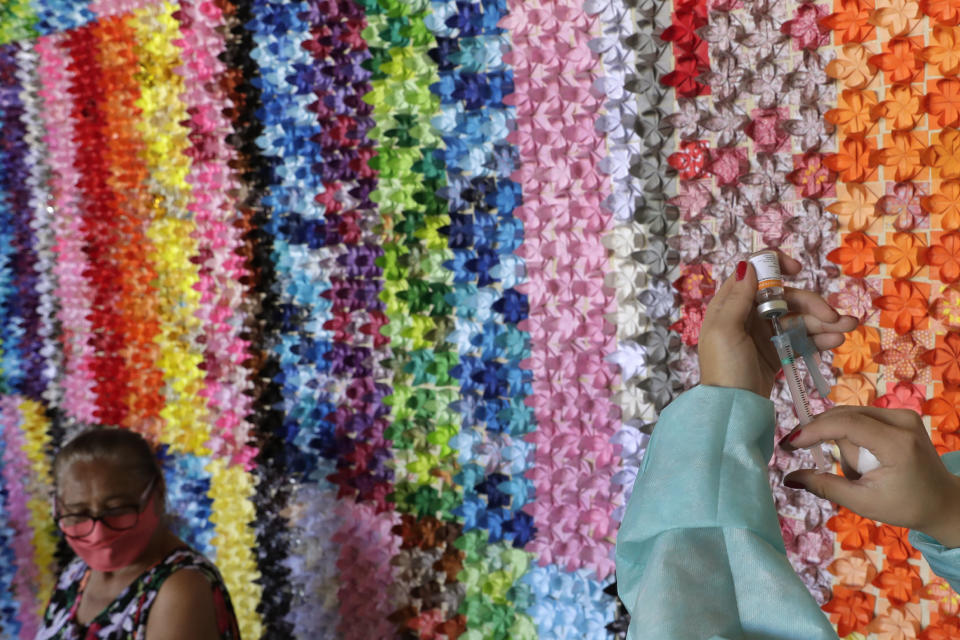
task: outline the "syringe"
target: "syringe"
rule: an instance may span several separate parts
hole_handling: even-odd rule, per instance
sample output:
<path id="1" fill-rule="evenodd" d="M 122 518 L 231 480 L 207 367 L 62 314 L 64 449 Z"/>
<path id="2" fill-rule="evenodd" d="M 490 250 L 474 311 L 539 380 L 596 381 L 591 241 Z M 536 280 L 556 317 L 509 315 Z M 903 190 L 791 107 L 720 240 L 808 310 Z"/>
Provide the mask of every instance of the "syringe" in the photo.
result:
<path id="1" fill-rule="evenodd" d="M 772 339 L 784 372 L 800 425 L 805 425 L 814 420 L 806 389 L 796 362 L 796 350 L 800 351 L 821 396 L 829 394 L 829 387 L 817 367 L 819 360 L 816 347 L 808 335 L 803 321 L 795 316 L 787 316 L 789 308 L 785 298 L 785 292 L 780 269 L 779 256 L 775 250 L 763 250 L 753 254 L 748 258 L 755 268 L 758 277 L 757 310 L 761 316 L 771 321 L 774 332 Z M 830 468 L 830 464 L 823 451 L 819 444 L 810 448 L 818 472 L 827 472 Z M 785 328 L 781 323 L 781 318 L 790 325 Z"/>
<path id="2" fill-rule="evenodd" d="M 794 406 L 801 426 L 805 425 L 814 420 L 805 386 L 796 363 L 796 358 L 788 335 L 784 335 L 779 316 L 773 316 L 771 320 L 774 331 L 773 342 L 780 360 Z M 822 471 L 828 470 L 830 464 L 824 454 L 821 446 L 817 445 L 810 448 L 817 470 Z"/>

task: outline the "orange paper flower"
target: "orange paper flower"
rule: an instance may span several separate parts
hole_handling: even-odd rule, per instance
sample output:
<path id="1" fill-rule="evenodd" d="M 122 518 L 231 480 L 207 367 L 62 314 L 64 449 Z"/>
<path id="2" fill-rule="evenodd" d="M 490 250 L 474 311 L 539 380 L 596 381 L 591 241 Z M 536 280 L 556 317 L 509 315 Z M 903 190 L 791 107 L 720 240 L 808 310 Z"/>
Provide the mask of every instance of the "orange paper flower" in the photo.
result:
<path id="1" fill-rule="evenodd" d="M 839 637 L 845 637 L 856 631 L 864 631 L 874 617 L 875 597 L 867 592 L 846 589 L 839 586 L 834 586 L 832 599 L 822 606 L 823 610 L 831 614 L 830 619 L 837 627 Z"/>
<path id="2" fill-rule="evenodd" d="M 873 303 L 881 310 L 880 321 L 880 326 L 892 328 L 899 334 L 903 335 L 915 329 L 921 329 L 926 327 L 928 318 L 929 285 L 903 280 L 891 280 L 884 280 L 884 295 L 876 299 Z"/>
<path id="3" fill-rule="evenodd" d="M 860 232 L 855 232 L 842 236 L 841 246 L 833 250 L 827 255 L 827 259 L 841 266 L 844 273 L 852 277 L 863 277 L 877 270 L 877 262 L 875 251 L 877 244 L 874 238 Z"/>
<path id="4" fill-rule="evenodd" d="M 930 84 L 928 88 L 928 94 L 925 99 L 925 105 L 926 109 L 940 127 L 956 127 L 960 122 L 960 81 L 956 78 L 944 78 Z"/>
<path id="5" fill-rule="evenodd" d="M 960 333 L 950 332 L 944 335 L 937 335 L 934 348 L 926 352 L 923 356 L 924 361 L 931 366 L 934 379 L 941 380 L 946 384 L 952 386 L 960 386 Z"/>
<path id="6" fill-rule="evenodd" d="M 828 396 L 835 404 L 859 406 L 871 406 L 876 398 L 876 387 L 864 376 L 857 373 L 840 376 Z"/>
<path id="7" fill-rule="evenodd" d="M 922 12 L 929 16 L 939 24 L 952 26 L 960 23 L 960 8 L 955 0 L 920 0 L 920 5 Z"/>
<path id="8" fill-rule="evenodd" d="M 862 89 L 868 86 L 877 72 L 877 66 L 872 62 L 873 52 L 865 46 L 858 43 L 850 43 L 843 45 L 837 53 L 837 57 L 826 65 L 825 71 L 827 75 L 841 81 L 846 88 Z"/>
<path id="9" fill-rule="evenodd" d="M 841 143 L 837 153 L 825 155 L 824 164 L 830 169 L 839 174 L 841 180 L 847 182 L 866 182 L 875 180 L 877 176 L 876 163 L 877 159 L 873 153 L 876 149 L 876 141 L 872 138 L 861 139 L 857 138 L 846 138 Z"/>
<path id="10" fill-rule="evenodd" d="M 887 87 L 885 95 L 886 99 L 876 106 L 873 113 L 874 119 L 886 118 L 888 127 L 895 130 L 907 130 L 915 128 L 923 115 L 923 101 L 924 95 L 920 89 L 908 84 L 895 84 Z"/>
<path id="11" fill-rule="evenodd" d="M 889 0 L 885 2 L 881 1 L 870 18 L 871 23 L 886 30 L 890 38 L 905 35 L 910 32 L 922 16 L 918 1 L 912 0 Z"/>
<path id="12" fill-rule="evenodd" d="M 874 38 L 875 27 L 869 21 L 874 5 L 872 1 L 864 2 L 857 0 L 839 0 L 835 5 L 836 12 L 820 20 L 821 24 L 834 31 L 839 44 L 845 44 L 853 42 L 863 42 Z"/>
<path id="13" fill-rule="evenodd" d="M 931 145 L 923 154 L 924 161 L 938 172 L 941 177 L 946 180 L 960 178 L 960 132 L 955 129 L 943 129 L 939 133 L 937 142 Z"/>
<path id="14" fill-rule="evenodd" d="M 872 521 L 842 506 L 838 506 L 838 513 L 830 518 L 827 523 L 827 527 L 836 533 L 842 548 L 847 550 L 858 549 L 869 549 L 874 547 L 874 535 L 877 525 Z"/>
<path id="15" fill-rule="evenodd" d="M 923 259 L 926 249 L 925 241 L 920 235 L 907 232 L 898 232 L 893 234 L 890 239 L 892 243 L 875 248 L 876 259 L 888 266 L 888 272 L 891 277 L 901 279 L 910 278 L 918 272 L 923 263 Z"/>
<path id="16" fill-rule="evenodd" d="M 951 434 L 956 433 L 960 426 L 960 390 L 944 388 L 932 398 L 924 403 L 923 412 L 932 417 L 931 423 L 934 428 L 944 433 Z"/>
<path id="17" fill-rule="evenodd" d="M 864 231 L 875 221 L 879 214 L 876 207 L 878 196 L 869 186 L 858 183 L 839 183 L 837 187 L 837 200 L 827 206 L 827 210 L 837 215 L 839 224 L 851 231 Z"/>
<path id="18" fill-rule="evenodd" d="M 896 562 L 905 562 L 911 558 L 916 558 L 920 557 L 920 553 L 912 547 L 908 540 L 909 529 L 885 524 L 880 524 L 877 529 L 875 537 L 876 544 L 883 548 L 885 557 Z"/>
<path id="19" fill-rule="evenodd" d="M 828 571 L 837 577 L 837 583 L 848 589 L 861 589 L 873 580 L 878 571 L 867 555 L 861 549 L 849 552 L 844 552 L 827 567 Z"/>
<path id="20" fill-rule="evenodd" d="M 931 433 L 931 440 L 935 447 L 939 455 L 950 452 L 960 450 L 960 435 L 956 432 L 950 432 L 934 429 Z"/>
<path id="21" fill-rule="evenodd" d="M 936 277 L 941 281 L 948 284 L 952 283 L 960 279 L 960 232 L 953 231 L 934 236 L 934 241 L 926 251 L 925 260 L 928 265 L 935 268 L 936 274 L 931 273 L 931 277 Z"/>
<path id="22" fill-rule="evenodd" d="M 951 180 L 940 183 L 939 191 L 921 199 L 921 204 L 931 215 L 940 217 L 939 226 L 945 230 L 950 231 L 960 229 L 960 181 Z M 937 222 L 932 219 L 932 223 Z"/>
<path id="23" fill-rule="evenodd" d="M 885 611 L 877 615 L 865 629 L 877 640 L 911 640 L 916 638 L 920 627 L 922 614 L 918 605 L 910 604 L 904 606 L 891 604 Z"/>
<path id="24" fill-rule="evenodd" d="M 918 81 L 923 71 L 923 61 L 920 57 L 920 52 L 923 48 L 923 36 L 907 38 L 896 37 L 886 42 L 881 53 L 871 56 L 867 62 L 884 71 L 886 83 L 909 83 Z"/>
<path id="25" fill-rule="evenodd" d="M 861 325 L 851 332 L 845 334 L 845 343 L 833 349 L 834 355 L 833 365 L 841 369 L 847 374 L 857 373 L 863 371 L 867 372 L 878 370 L 873 358 L 880 350 L 880 335 L 876 328 Z"/>
<path id="26" fill-rule="evenodd" d="M 913 131 L 895 131 L 887 137 L 888 146 L 874 153 L 876 157 L 872 162 L 875 166 L 882 165 L 887 169 L 886 175 L 889 179 L 891 172 L 894 180 L 900 182 L 912 180 L 925 168 L 922 158 L 922 153 L 926 148 L 926 134 Z"/>
<path id="27" fill-rule="evenodd" d="M 953 616 L 941 618 L 924 628 L 919 637 L 919 640 L 955 640 L 960 637 L 960 618 Z"/>
<path id="28" fill-rule="evenodd" d="M 875 133 L 877 116 L 874 111 L 878 101 L 876 91 L 868 90 L 846 89 L 840 93 L 837 108 L 827 111 L 824 115 L 824 119 L 838 126 L 843 136 L 859 136 L 870 135 Z"/>
<path id="29" fill-rule="evenodd" d="M 908 563 L 895 563 L 891 562 L 871 581 L 874 586 L 878 587 L 888 600 L 897 605 L 919 600 L 919 594 L 922 587 L 922 582 L 915 566 Z"/>
<path id="30" fill-rule="evenodd" d="M 931 37 L 931 44 L 922 50 L 921 58 L 929 64 L 936 66 L 940 74 L 944 76 L 954 76 L 960 73 L 960 28 L 939 25 L 934 25 Z"/>

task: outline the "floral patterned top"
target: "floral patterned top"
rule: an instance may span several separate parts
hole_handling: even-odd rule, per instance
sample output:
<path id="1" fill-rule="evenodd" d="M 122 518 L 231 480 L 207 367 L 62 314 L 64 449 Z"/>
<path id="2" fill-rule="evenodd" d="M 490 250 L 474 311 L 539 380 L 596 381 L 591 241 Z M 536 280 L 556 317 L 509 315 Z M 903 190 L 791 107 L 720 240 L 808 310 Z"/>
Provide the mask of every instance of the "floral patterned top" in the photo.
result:
<path id="1" fill-rule="evenodd" d="M 221 640 L 241 640 L 234 611 L 225 585 L 216 567 L 200 554 L 190 548 L 180 548 L 171 552 L 159 563 L 143 573 L 85 627 L 76 620 L 77 611 L 90 574 L 90 568 L 78 557 L 61 574 L 44 615 L 43 624 L 34 640 L 144 640 L 150 609 L 164 581 L 175 572 L 184 569 L 197 570 L 207 577 L 212 587 L 218 628 Z"/>

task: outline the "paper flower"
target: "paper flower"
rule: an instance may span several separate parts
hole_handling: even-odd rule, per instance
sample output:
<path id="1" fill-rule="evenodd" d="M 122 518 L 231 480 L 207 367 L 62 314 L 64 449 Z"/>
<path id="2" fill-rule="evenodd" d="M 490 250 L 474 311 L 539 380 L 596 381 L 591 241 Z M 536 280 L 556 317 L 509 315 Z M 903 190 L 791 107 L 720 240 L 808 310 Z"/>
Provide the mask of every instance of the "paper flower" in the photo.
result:
<path id="1" fill-rule="evenodd" d="M 855 631 L 865 632 L 868 624 L 874 619 L 875 597 L 870 593 L 835 586 L 833 590 L 833 598 L 826 604 L 822 606 L 823 610 L 829 613 L 831 621 L 835 623 L 841 637 L 845 637 Z"/>
<path id="2" fill-rule="evenodd" d="M 865 42 L 874 38 L 875 28 L 870 19 L 874 7 L 861 0 L 841 0 L 835 7 L 835 12 L 821 19 L 823 25 L 833 30 L 839 37 L 839 43 L 844 44 L 859 42 Z"/>
<path id="3" fill-rule="evenodd" d="M 878 159 L 876 155 L 876 142 L 872 139 L 846 138 L 841 143 L 837 153 L 828 155 L 824 160 L 824 164 L 833 171 L 839 174 L 840 179 L 846 182 L 862 183 L 871 181 L 875 178 Z"/>
<path id="4" fill-rule="evenodd" d="M 923 403 L 923 413 L 933 416 L 932 424 L 937 429 L 947 433 L 953 433 L 960 429 L 960 411 L 955 403 L 960 399 L 960 392 L 950 389 L 946 389 Z M 947 353 L 944 358 L 950 357 Z"/>
<path id="5" fill-rule="evenodd" d="M 876 388 L 868 379 L 860 374 L 847 374 L 839 377 L 828 398 L 836 404 L 844 405 L 867 406 L 872 405 L 876 397 Z"/>
<path id="6" fill-rule="evenodd" d="M 906 381 L 902 381 L 895 384 L 891 383 L 887 384 L 887 393 L 877 398 L 873 405 L 883 408 L 895 408 L 910 409 L 918 413 L 923 413 L 923 405 L 926 399 L 926 395 L 923 388 Z"/>
<path id="7" fill-rule="evenodd" d="M 960 178 L 960 131 L 952 129 L 945 129 L 937 137 L 937 142 L 930 145 L 922 155 L 924 162 L 935 170 L 945 180 Z"/>
<path id="8" fill-rule="evenodd" d="M 950 26 L 945 22 L 933 25 L 930 44 L 921 51 L 921 58 L 928 63 L 936 66 L 942 76 L 956 76 L 960 71 L 960 30 L 955 26 Z"/>
<path id="9" fill-rule="evenodd" d="M 916 333 L 909 329 L 907 334 L 897 331 L 896 337 L 884 340 L 880 351 L 873 357 L 876 363 L 884 365 L 898 381 L 914 381 L 927 366 L 923 357 L 927 349 Z M 891 304 L 890 299 L 898 300 L 898 296 L 885 296 L 887 304 Z M 891 322 L 888 318 L 883 324 L 892 326 L 896 321 Z M 891 316 L 895 314 L 884 311 L 881 316 Z M 915 318 L 906 311 L 905 315 L 909 318 Z M 904 281 L 894 281 L 894 286 Z M 921 301 L 917 299 L 914 304 L 919 305 Z M 912 321 L 908 319 L 904 321 L 908 324 Z M 902 312 L 895 312 L 898 317 Z M 907 283 L 913 287 L 914 283 Z"/>
<path id="10" fill-rule="evenodd" d="M 828 570 L 836 577 L 839 584 L 844 588 L 852 590 L 862 589 L 875 578 L 878 572 L 876 568 L 867 555 L 861 549 L 850 552 L 844 552 L 840 555 L 828 566 Z"/>

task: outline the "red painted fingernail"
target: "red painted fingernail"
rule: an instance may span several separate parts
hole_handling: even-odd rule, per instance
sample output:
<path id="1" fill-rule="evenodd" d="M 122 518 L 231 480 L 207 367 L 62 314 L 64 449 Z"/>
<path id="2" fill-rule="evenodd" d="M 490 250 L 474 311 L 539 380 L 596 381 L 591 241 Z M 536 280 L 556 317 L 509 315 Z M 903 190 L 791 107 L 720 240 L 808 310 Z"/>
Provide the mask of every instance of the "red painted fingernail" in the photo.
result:
<path id="1" fill-rule="evenodd" d="M 741 281 L 745 277 L 747 269 L 747 261 L 740 261 L 737 266 L 736 271 L 736 275 L 737 281 Z"/>
<path id="2" fill-rule="evenodd" d="M 797 429 L 791 433 L 787 436 L 787 442 L 791 442 L 795 439 L 801 434 L 801 430 Z"/>
<path id="3" fill-rule="evenodd" d="M 805 485 L 801 483 L 794 480 L 784 480 L 783 484 L 787 487 L 793 489 L 805 489 Z"/>

